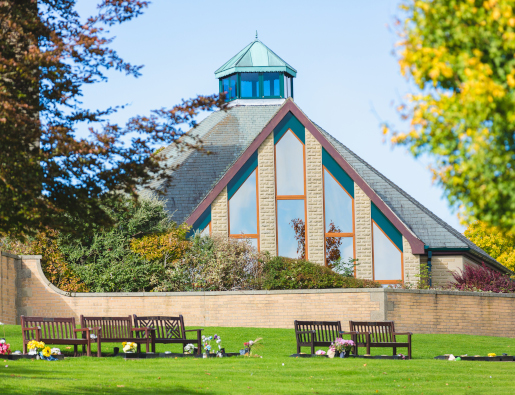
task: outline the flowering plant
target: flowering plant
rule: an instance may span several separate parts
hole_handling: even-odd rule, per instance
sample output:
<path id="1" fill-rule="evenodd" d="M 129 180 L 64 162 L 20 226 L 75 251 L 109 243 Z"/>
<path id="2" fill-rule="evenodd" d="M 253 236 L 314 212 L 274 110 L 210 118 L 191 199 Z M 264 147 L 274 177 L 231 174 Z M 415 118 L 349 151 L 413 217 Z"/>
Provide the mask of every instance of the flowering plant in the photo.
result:
<path id="1" fill-rule="evenodd" d="M 333 356 L 337 353 L 341 353 L 345 352 L 346 355 L 349 355 L 352 348 L 356 344 L 351 340 L 347 340 L 340 338 L 336 338 L 334 342 L 331 345 L 329 349 L 328 355 Z"/>
<path id="2" fill-rule="evenodd" d="M 133 342 L 122 342 L 123 351 L 126 353 L 129 352 L 136 352 L 137 344 Z"/>
<path id="3" fill-rule="evenodd" d="M 221 344 L 222 340 L 221 337 L 216 334 L 214 335 L 214 339 L 216 342 L 218 347 L 218 351 L 220 351 L 222 347 L 221 348 Z"/>
<path id="4" fill-rule="evenodd" d="M 7 355 L 11 354 L 10 345 L 11 344 L 6 343 L 4 339 L 0 339 L 0 355 Z"/>
<path id="5" fill-rule="evenodd" d="M 321 356 L 325 355 L 327 353 L 323 350 L 317 350 L 315 354 Z"/>
<path id="6" fill-rule="evenodd" d="M 189 343 L 190 344 L 187 344 L 184 348 L 185 353 L 189 354 L 193 354 L 194 350 L 194 348 L 195 348 L 193 344 Z"/>

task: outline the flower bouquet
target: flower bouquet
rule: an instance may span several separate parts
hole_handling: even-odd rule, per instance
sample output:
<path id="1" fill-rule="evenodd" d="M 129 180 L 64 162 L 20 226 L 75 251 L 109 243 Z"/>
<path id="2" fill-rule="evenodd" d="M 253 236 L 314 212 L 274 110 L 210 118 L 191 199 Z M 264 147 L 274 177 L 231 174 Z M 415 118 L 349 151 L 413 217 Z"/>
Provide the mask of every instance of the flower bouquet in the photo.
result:
<path id="1" fill-rule="evenodd" d="M 184 348 L 184 353 L 187 354 L 193 354 L 194 352 L 195 346 L 192 344 L 191 343 L 187 344 Z"/>
<path id="2" fill-rule="evenodd" d="M 136 343 L 132 342 L 122 342 L 122 347 L 124 352 L 127 353 L 135 353 L 137 348 L 137 347 Z"/>
<path id="3" fill-rule="evenodd" d="M 7 355 L 11 354 L 10 345 L 11 344 L 6 343 L 5 339 L 0 339 L 0 355 Z"/>
<path id="4" fill-rule="evenodd" d="M 352 340 L 346 340 L 342 338 L 336 338 L 334 342 L 331 345 L 327 354 L 330 358 L 334 358 L 335 354 L 341 358 L 345 358 L 343 357 L 350 355 L 350 353 L 355 344 Z"/>
<path id="5" fill-rule="evenodd" d="M 252 356 L 254 350 L 254 352 L 258 349 L 262 348 L 263 344 L 259 342 L 263 339 L 262 338 L 258 338 L 254 341 L 250 340 L 249 342 L 245 342 L 244 344 L 245 350 L 240 350 L 240 354 L 242 354 L 242 351 L 243 351 L 243 355 L 248 356 Z"/>
<path id="6" fill-rule="evenodd" d="M 207 336 L 202 336 L 202 346 L 204 351 L 203 352 L 203 357 L 206 358 L 209 353 L 211 353 L 212 348 L 211 343 L 212 339 L 213 341 L 213 336 L 205 337 Z"/>
<path id="7" fill-rule="evenodd" d="M 48 346 L 46 346 L 44 342 L 39 342 L 35 340 L 31 340 L 27 345 L 28 351 L 29 349 L 28 355 L 36 355 L 36 358 L 46 360 L 52 361 L 57 360 L 57 358 L 52 357 L 56 355 L 61 355 L 61 352 L 59 348 L 51 348 Z"/>
<path id="8" fill-rule="evenodd" d="M 326 354 L 327 353 L 323 350 L 320 349 L 316 351 L 315 354 L 315 355 L 320 356 L 325 356 Z"/>
<path id="9" fill-rule="evenodd" d="M 37 355 L 45 349 L 45 343 L 43 342 L 39 342 L 35 340 L 31 340 L 27 345 L 27 349 L 29 350 L 28 354 L 31 355 Z"/>

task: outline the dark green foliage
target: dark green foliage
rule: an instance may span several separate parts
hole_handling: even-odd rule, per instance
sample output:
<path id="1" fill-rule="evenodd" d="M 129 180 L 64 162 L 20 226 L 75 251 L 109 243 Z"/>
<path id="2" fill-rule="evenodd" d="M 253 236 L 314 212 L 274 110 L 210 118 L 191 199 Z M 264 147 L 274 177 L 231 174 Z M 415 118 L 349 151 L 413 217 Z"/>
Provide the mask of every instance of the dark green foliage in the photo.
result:
<path id="1" fill-rule="evenodd" d="M 349 277 L 336 273 L 327 267 L 318 265 L 304 260 L 298 260 L 281 257 L 274 257 L 264 264 L 263 273 L 263 288 L 269 290 L 292 289 L 316 289 L 339 288 L 379 288 L 381 285 L 370 280 L 366 280 Z"/>
<path id="2" fill-rule="evenodd" d="M 161 203 L 154 200 L 140 200 L 136 203 L 130 199 L 120 201 L 113 209 L 106 209 L 116 226 L 106 229 L 92 225 L 88 225 L 95 227 L 94 235 L 70 236 L 61 236 L 59 240 L 60 249 L 75 271 L 92 292 L 124 292 L 151 291 L 150 279 L 153 276 L 159 276 L 159 272 L 164 271 L 163 266 L 148 261 L 141 255 L 131 251 L 130 244 L 131 239 L 150 233 L 165 231 L 172 225 Z"/>

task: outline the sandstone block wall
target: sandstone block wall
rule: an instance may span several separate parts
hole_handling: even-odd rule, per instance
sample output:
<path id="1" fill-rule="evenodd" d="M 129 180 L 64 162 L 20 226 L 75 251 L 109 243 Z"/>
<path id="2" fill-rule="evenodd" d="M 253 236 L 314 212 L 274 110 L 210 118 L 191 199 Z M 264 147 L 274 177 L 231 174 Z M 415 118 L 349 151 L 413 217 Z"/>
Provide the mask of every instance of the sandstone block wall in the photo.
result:
<path id="1" fill-rule="evenodd" d="M 276 220 L 275 183 L 274 146 L 274 138 L 272 133 L 265 140 L 258 150 L 258 174 L 259 218 L 260 251 L 269 251 L 275 257 L 277 249 L 276 242 Z"/>
<path id="2" fill-rule="evenodd" d="M 228 198 L 227 187 L 225 187 L 221 193 L 217 196 L 211 205 L 211 217 L 212 235 L 217 235 L 221 236 L 228 237 Z"/>
<path id="3" fill-rule="evenodd" d="M 19 268 L 17 268 L 21 263 L 17 256 L 0 252 L 0 322 L 7 324 L 16 324 L 17 308 L 17 296 L 18 289 L 17 285 Z"/>
<path id="4" fill-rule="evenodd" d="M 436 287 L 439 286 L 444 286 L 448 284 L 453 281 L 452 272 L 459 269 L 463 269 L 464 261 L 464 257 L 460 255 L 450 255 L 452 256 L 437 255 L 433 254 L 431 261 L 432 270 L 431 268 L 432 285 Z M 427 263 L 427 257 L 426 260 Z"/>
<path id="5" fill-rule="evenodd" d="M 410 245 L 406 238 L 403 235 L 402 239 L 403 243 L 403 258 L 404 278 L 404 282 L 413 285 L 417 284 L 420 278 L 420 267 L 421 263 L 420 260 L 420 256 L 412 254 L 412 250 Z"/>
<path id="6" fill-rule="evenodd" d="M 322 164 L 322 146 L 312 135 L 306 128 L 305 135 L 306 161 L 306 184 L 307 194 L 306 198 L 307 210 L 307 235 L 308 259 L 313 262 L 321 265 L 325 265 L 325 244 L 324 221 L 323 181 Z"/>
<path id="7" fill-rule="evenodd" d="M 360 278 L 369 279 L 373 279 L 372 266 L 372 239 L 371 216 L 371 201 L 359 186 L 355 182 L 354 187 L 355 225 L 355 237 L 356 259 L 358 259 L 358 265 L 356 268 L 356 276 Z"/>

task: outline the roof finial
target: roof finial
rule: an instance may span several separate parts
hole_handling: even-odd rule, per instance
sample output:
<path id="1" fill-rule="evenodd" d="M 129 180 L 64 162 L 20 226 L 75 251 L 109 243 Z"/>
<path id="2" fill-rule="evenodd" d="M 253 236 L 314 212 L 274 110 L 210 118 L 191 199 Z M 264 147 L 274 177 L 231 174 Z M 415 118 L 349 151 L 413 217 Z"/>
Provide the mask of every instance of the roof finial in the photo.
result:
<path id="1" fill-rule="evenodd" d="M 256 34 L 255 38 L 257 41 L 258 37 L 258 32 L 256 29 Z"/>

